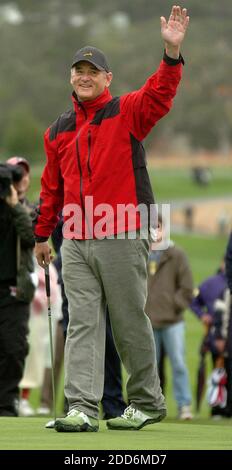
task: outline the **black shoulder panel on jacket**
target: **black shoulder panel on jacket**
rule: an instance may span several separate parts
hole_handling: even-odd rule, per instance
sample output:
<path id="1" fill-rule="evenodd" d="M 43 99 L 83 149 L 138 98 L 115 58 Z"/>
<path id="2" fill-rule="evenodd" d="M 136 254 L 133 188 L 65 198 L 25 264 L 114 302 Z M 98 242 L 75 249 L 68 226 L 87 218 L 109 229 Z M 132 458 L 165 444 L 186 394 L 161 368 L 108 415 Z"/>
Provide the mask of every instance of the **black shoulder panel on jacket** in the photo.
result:
<path id="1" fill-rule="evenodd" d="M 111 101 L 107 103 L 105 107 L 97 111 L 94 118 L 91 122 L 91 124 L 100 125 L 103 119 L 111 118 L 114 117 L 119 114 L 120 110 L 120 98 L 118 97 L 116 97 L 111 100 Z"/>
<path id="2" fill-rule="evenodd" d="M 49 139 L 50 141 L 54 140 L 57 136 L 58 133 L 64 132 L 75 131 L 76 129 L 76 116 L 75 111 L 71 110 L 64 113 L 52 124 L 50 128 Z"/>
<path id="3" fill-rule="evenodd" d="M 146 166 L 146 157 L 144 148 L 141 142 L 139 141 L 131 134 L 130 137 L 131 143 L 131 147 L 132 161 L 134 173 L 136 189 L 136 192 L 138 204 L 145 204 L 149 208 L 150 204 L 154 204 L 154 199 L 151 185 L 149 177 Z"/>
<path id="4" fill-rule="evenodd" d="M 133 165 L 134 169 L 142 167 L 145 167 L 147 164 L 145 150 L 143 146 L 142 142 L 138 141 L 131 133 L 130 135 L 131 145 L 132 153 L 132 157 Z"/>

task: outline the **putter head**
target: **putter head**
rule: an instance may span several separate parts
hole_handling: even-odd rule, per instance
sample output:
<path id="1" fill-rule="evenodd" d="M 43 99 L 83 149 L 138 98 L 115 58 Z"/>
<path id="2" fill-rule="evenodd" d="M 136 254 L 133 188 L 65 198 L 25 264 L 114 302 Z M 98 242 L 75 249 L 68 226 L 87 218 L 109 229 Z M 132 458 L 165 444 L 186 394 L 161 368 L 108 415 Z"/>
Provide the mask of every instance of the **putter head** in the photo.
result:
<path id="1" fill-rule="evenodd" d="M 45 426 L 45 428 L 52 429 L 54 429 L 55 421 L 56 420 L 51 420 L 47 422 Z"/>

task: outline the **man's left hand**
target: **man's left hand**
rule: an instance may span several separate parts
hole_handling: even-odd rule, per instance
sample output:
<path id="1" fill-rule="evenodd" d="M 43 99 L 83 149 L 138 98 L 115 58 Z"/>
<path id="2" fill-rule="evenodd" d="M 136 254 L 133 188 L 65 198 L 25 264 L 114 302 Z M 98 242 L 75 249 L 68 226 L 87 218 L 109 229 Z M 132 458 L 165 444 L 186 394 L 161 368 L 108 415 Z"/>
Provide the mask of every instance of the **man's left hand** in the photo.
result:
<path id="1" fill-rule="evenodd" d="M 180 6 L 173 6 L 172 9 L 171 14 L 168 21 L 168 23 L 164 17 L 160 17 L 161 25 L 161 35 L 165 42 L 166 52 L 171 58 L 178 59 L 179 55 L 180 46 L 184 38 L 189 22 L 189 16 L 187 16 L 187 9 L 183 8 L 182 10 Z"/>

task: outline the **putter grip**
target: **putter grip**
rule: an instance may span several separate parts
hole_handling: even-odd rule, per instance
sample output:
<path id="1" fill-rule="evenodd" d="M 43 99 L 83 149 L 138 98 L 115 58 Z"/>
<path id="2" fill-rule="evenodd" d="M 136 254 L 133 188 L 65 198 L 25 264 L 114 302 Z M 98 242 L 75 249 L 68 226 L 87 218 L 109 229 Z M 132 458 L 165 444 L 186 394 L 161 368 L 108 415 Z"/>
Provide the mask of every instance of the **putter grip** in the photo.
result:
<path id="1" fill-rule="evenodd" d="M 50 297 L 50 281 L 49 270 L 49 266 L 46 266 L 45 269 L 45 279 L 46 293 L 47 297 Z"/>

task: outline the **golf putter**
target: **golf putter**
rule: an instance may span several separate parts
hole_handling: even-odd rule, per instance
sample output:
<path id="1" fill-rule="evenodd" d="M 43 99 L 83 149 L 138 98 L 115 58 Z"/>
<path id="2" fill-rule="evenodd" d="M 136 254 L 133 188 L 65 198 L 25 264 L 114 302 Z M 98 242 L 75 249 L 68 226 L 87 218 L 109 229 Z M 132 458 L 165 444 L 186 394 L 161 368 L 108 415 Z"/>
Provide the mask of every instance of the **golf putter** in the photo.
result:
<path id="1" fill-rule="evenodd" d="M 45 265 L 45 282 L 47 301 L 48 312 L 49 334 L 51 365 L 52 381 L 53 403 L 53 415 L 54 419 L 49 421 L 45 426 L 47 428 L 54 428 L 54 424 L 56 419 L 56 401 L 55 384 L 54 363 L 53 341 L 52 330 L 51 308 L 50 284 L 50 282 L 49 265 Z"/>

